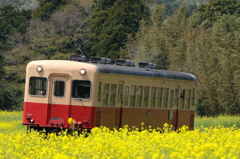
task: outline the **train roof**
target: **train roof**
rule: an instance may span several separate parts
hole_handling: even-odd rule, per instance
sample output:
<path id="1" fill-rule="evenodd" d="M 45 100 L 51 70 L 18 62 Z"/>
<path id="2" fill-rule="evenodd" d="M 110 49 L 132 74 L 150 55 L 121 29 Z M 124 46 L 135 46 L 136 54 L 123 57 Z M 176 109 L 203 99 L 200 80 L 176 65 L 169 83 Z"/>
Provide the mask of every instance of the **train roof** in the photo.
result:
<path id="1" fill-rule="evenodd" d="M 173 71 L 161 70 L 157 69 L 143 68 L 135 67 L 121 66 L 109 64 L 103 64 L 84 62 L 71 61 L 63 60 L 40 60 L 36 61 L 33 61 L 28 64 L 31 64 L 36 65 L 43 64 L 49 68 L 50 64 L 51 65 L 57 68 L 59 67 L 57 66 L 63 66 L 64 70 L 69 68 L 64 66 L 69 66 L 70 68 L 83 67 L 83 65 L 90 66 L 95 66 L 99 73 L 112 74 L 117 74 L 126 75 L 146 77 L 160 78 L 177 80 L 196 81 L 197 81 L 196 77 L 193 75 L 188 73 Z"/>
<path id="2" fill-rule="evenodd" d="M 92 64 L 97 66 L 98 70 L 100 73 L 119 74 L 137 76 L 152 77 L 157 78 L 161 78 L 178 80 L 195 81 L 197 81 L 196 77 L 193 75 L 188 73 L 173 71 L 162 70 L 156 69 L 143 68 L 135 67 L 119 66 L 115 65 L 101 64 Z"/>

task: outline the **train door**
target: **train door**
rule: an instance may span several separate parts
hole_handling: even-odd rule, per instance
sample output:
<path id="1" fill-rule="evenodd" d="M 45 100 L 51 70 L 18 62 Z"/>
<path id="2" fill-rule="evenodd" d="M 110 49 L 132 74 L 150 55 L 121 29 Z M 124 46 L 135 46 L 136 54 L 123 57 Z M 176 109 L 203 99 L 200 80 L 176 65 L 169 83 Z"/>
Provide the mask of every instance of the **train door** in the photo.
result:
<path id="1" fill-rule="evenodd" d="M 116 109 L 117 107 L 116 112 L 116 128 L 120 128 L 122 126 L 121 124 L 122 118 L 122 114 L 123 98 L 123 93 L 124 83 L 123 81 L 119 81 L 117 88 L 117 96 Z"/>
<path id="2" fill-rule="evenodd" d="M 180 90 L 180 86 L 178 85 L 176 85 L 175 90 L 174 101 L 174 105 L 175 111 L 174 109 L 175 113 L 174 111 L 173 125 L 176 131 L 178 128 L 179 114 L 178 108 L 179 110 L 179 104 Z"/>
<path id="3" fill-rule="evenodd" d="M 50 83 L 49 94 L 49 98 L 48 117 L 48 125 L 52 127 L 58 126 L 57 127 L 61 126 L 62 127 L 67 126 L 67 121 L 69 116 L 70 102 L 70 92 L 71 78 L 69 75 L 65 74 L 53 74 L 49 76 Z"/>

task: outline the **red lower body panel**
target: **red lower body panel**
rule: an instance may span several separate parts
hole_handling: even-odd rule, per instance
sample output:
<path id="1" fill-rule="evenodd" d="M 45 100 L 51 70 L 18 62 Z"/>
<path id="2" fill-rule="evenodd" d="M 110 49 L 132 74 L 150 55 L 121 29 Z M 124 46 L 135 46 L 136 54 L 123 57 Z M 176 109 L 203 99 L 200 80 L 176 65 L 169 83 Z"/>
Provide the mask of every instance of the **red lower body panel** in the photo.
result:
<path id="1" fill-rule="evenodd" d="M 77 106 L 62 105 L 52 104 L 48 104 L 36 103 L 24 102 L 24 107 L 22 123 L 24 125 L 35 127 L 40 127 L 44 128 L 48 127 L 57 128 L 63 127 L 61 128 L 72 128 L 72 125 L 69 124 L 68 121 L 69 118 L 73 118 L 75 122 L 73 123 L 78 124 L 80 124 L 82 128 L 84 128 L 89 129 L 94 127 L 94 113 L 95 107 Z"/>
<path id="2" fill-rule="evenodd" d="M 141 123 L 144 122 L 144 126 L 147 127 L 151 126 L 153 128 L 162 127 L 166 123 L 173 125 L 176 130 L 184 125 L 188 126 L 191 131 L 194 125 L 194 110 L 178 110 L 146 108 L 122 108 L 116 107 L 92 107 L 88 106 L 68 105 L 47 104 L 24 102 L 24 110 L 22 124 L 25 125 L 41 129 L 42 128 L 60 128 L 69 129 L 73 128 L 73 125 L 69 124 L 68 121 L 69 118 L 73 118 L 75 122 L 74 121 L 74 126 L 85 129 L 90 129 L 96 126 L 100 126 L 102 125 L 111 128 L 117 128 L 122 127 L 125 125 L 131 126 L 141 127 Z"/>

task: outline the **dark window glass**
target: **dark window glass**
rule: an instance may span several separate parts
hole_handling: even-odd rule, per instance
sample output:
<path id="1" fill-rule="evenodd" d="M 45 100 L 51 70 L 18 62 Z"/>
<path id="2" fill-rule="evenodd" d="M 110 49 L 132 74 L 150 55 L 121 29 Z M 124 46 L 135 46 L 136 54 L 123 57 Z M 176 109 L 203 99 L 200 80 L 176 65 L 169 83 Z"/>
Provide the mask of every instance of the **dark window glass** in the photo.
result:
<path id="1" fill-rule="evenodd" d="M 135 105 L 135 90 L 136 86 L 131 86 L 130 95 L 130 107 L 134 107 Z"/>
<path id="2" fill-rule="evenodd" d="M 32 77 L 30 78 L 29 89 L 29 93 L 30 95 L 34 95 L 45 96 L 46 94 L 47 83 L 47 79 L 46 78 L 36 77 Z"/>
<path id="3" fill-rule="evenodd" d="M 185 93 L 186 98 L 185 101 L 185 109 L 190 109 L 190 104 L 191 94 L 191 90 L 189 89 L 187 89 Z"/>
<path id="4" fill-rule="evenodd" d="M 111 84 L 111 88 L 110 101 L 110 106 L 115 106 L 115 101 L 116 93 L 116 89 L 117 85 L 115 84 Z"/>
<path id="5" fill-rule="evenodd" d="M 142 96 L 143 86 L 138 86 L 137 93 L 137 100 L 136 107 L 141 107 L 142 105 Z"/>
<path id="6" fill-rule="evenodd" d="M 174 102 L 174 90 L 172 88 L 170 91 L 170 99 L 169 108 L 173 108 Z"/>
<path id="7" fill-rule="evenodd" d="M 90 94 L 91 82 L 89 81 L 78 80 L 74 80 L 73 82 L 72 89 L 72 97 L 75 98 L 89 99 L 90 98 Z"/>
<path id="8" fill-rule="evenodd" d="M 103 92 L 103 97 L 102 106 L 108 106 L 108 102 L 109 92 L 109 84 L 104 83 Z"/>
<path id="9" fill-rule="evenodd" d="M 150 107 L 155 107 L 156 91 L 156 87 L 152 87 L 151 90 L 151 98 Z"/>
<path id="10" fill-rule="evenodd" d="M 163 103 L 163 108 L 167 108 L 168 104 L 168 98 L 169 88 L 164 88 L 164 92 Z"/>
<path id="11" fill-rule="evenodd" d="M 181 89 L 180 100 L 180 104 L 179 108 L 182 109 L 184 108 L 185 94 L 185 90 L 183 89 Z"/>
<path id="12" fill-rule="evenodd" d="M 161 108 L 162 102 L 162 88 L 158 87 L 157 94 L 157 108 Z"/>
<path id="13" fill-rule="evenodd" d="M 128 106 L 129 90 L 129 86 L 126 86 L 125 88 L 124 101 L 124 106 Z"/>
<path id="14" fill-rule="evenodd" d="M 148 107 L 149 91 L 149 87 L 147 86 L 145 86 L 144 89 L 144 96 L 143 107 Z"/>
<path id="15" fill-rule="evenodd" d="M 54 96 L 59 97 L 63 97 L 64 96 L 65 88 L 65 82 L 63 81 L 55 81 L 54 86 Z"/>

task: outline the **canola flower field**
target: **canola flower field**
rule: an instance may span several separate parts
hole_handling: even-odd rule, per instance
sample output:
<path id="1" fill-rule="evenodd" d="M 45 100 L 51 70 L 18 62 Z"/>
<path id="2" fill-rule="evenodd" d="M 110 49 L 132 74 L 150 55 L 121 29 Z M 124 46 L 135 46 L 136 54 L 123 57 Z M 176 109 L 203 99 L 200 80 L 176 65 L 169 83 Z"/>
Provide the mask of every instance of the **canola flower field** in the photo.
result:
<path id="1" fill-rule="evenodd" d="M 197 117 L 195 120 L 195 131 L 188 131 L 187 127 L 183 127 L 177 132 L 171 130 L 171 126 L 165 124 L 163 130 L 163 134 L 149 128 L 149 130 L 137 131 L 137 128 L 132 128 L 131 132 L 127 126 L 126 126 L 118 131 L 111 131 L 107 128 L 103 127 L 99 128 L 94 128 L 87 138 L 83 135 L 78 136 L 77 134 L 69 135 L 65 132 L 64 132 L 58 136 L 52 134 L 47 137 L 36 132 L 26 133 L 26 127 L 21 125 L 22 112 L 0 112 L 0 159 L 83 159 L 136 159 L 191 159 L 195 158 L 200 159 L 235 159 L 240 158 L 240 131 L 239 126 L 240 121 L 239 117 L 231 117 L 203 118 Z M 141 129 L 144 127 L 144 122 Z M 207 124 L 212 123 L 212 125 Z"/>

